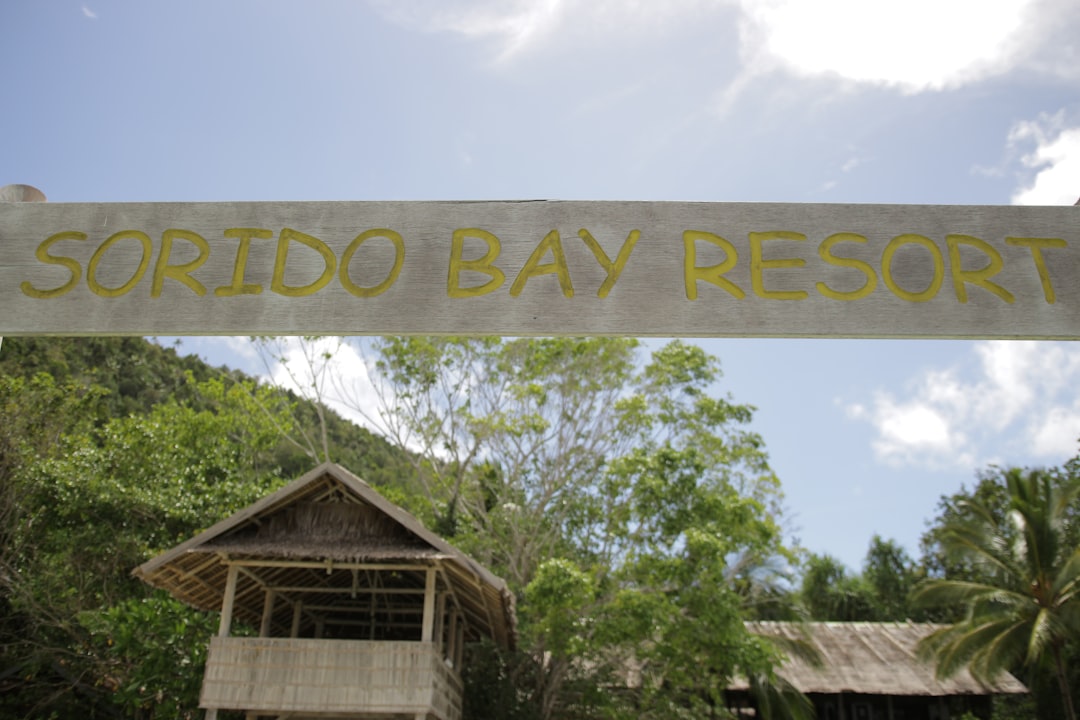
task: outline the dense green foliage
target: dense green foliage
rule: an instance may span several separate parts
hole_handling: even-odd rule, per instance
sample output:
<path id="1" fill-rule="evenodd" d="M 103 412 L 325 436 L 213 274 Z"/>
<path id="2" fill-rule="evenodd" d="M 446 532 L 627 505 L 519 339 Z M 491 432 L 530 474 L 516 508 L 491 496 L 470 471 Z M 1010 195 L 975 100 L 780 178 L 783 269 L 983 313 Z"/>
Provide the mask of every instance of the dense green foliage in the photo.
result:
<path id="1" fill-rule="evenodd" d="M 27 340 L 8 338 L 0 354 L 0 606 L 0 717 L 104 717 L 175 718 L 194 717 L 206 640 L 216 622 L 135 581 L 130 574 L 134 567 L 276 488 L 315 463 L 282 442 L 306 415 L 293 397 L 234 373 L 220 371 L 140 339 L 85 339 Z M 392 449 L 341 419 L 341 443 L 390 455 Z"/>
<path id="2" fill-rule="evenodd" d="M 1058 469 L 1034 470 L 990 468 L 980 473 L 975 486 L 941 498 L 937 511 L 922 538 L 920 559 L 913 562 L 897 544 L 873 538 L 861 573 L 854 574 L 832 557 L 810 555 L 804 563 L 799 598 L 806 614 L 816 620 L 912 620 L 945 623 L 945 627 L 925 647 L 943 675 L 965 666 L 986 677 L 1008 669 L 1030 687 L 1031 697 L 995 699 L 994 717 L 999 720 L 1070 717 L 1069 703 L 1076 705 L 1080 683 L 1080 463 L 1076 458 Z"/>
<path id="3" fill-rule="evenodd" d="M 966 666 L 978 677 L 991 677 L 1003 670 L 1021 670 L 1038 683 L 1044 683 L 1048 674 L 1056 679 L 1061 698 L 1053 714 L 1072 720 L 1076 717 L 1072 695 L 1077 677 L 1074 664 L 1070 673 L 1069 656 L 1075 657 L 1080 641 L 1080 548 L 1077 544 L 1077 500 L 1080 496 L 1080 478 L 1044 472 L 1013 469 L 1004 473 L 1005 497 L 993 503 L 974 499 L 958 502 L 954 513 L 935 535 L 946 561 L 961 562 L 962 576 L 932 578 L 920 585 L 913 599 L 932 606 L 955 606 L 965 609 L 961 619 L 928 637 L 924 648 L 935 657 L 939 674 L 948 675 Z M 1050 707 L 1044 692 L 1040 694 L 1042 715 L 1048 716 Z"/>
<path id="4" fill-rule="evenodd" d="M 354 406 L 385 427 L 385 438 L 371 434 L 330 411 L 321 392 L 285 392 L 141 339 L 6 339 L 0 352 L 0 717 L 110 718 L 194 718 L 206 643 L 217 620 L 146 588 L 130 576 L 132 568 L 329 458 L 351 469 L 508 580 L 517 597 L 521 642 L 514 654 L 477 645 L 465 668 L 467 717 L 539 720 L 555 717 L 726 717 L 723 684 L 736 673 L 749 679 L 765 717 L 808 717 L 809 707 L 772 672 L 780 656 L 802 648 L 780 648 L 745 631 L 746 619 L 908 620 L 957 623 L 939 637 L 944 670 L 974 661 L 977 669 L 1009 668 L 1030 685 L 1033 697 L 996 702 L 995 720 L 1066 716 L 1068 689 L 1080 687 L 1080 638 L 1075 579 L 1080 570 L 1080 460 L 1044 472 L 988 469 L 971 488 L 943 498 L 914 559 L 895 541 L 874 536 L 858 572 L 827 555 L 804 554 L 784 544 L 779 481 L 770 469 L 762 440 L 748 428 L 753 409 L 718 393 L 719 362 L 696 347 L 675 341 L 646 356 L 635 340 L 410 338 L 377 340 L 369 367 L 382 406 Z M 979 645 L 992 628 L 1024 628 L 1028 642 Z M 329 359 L 320 349 L 311 362 Z"/>
<path id="5" fill-rule="evenodd" d="M 923 571 L 895 541 L 883 539 L 876 535 L 871 539 L 861 574 L 853 575 L 836 559 L 827 555 L 810 555 L 804 560 L 800 598 L 810 617 L 817 620 L 848 621 L 883 621 L 924 620 L 926 612 L 912 608 L 907 598 Z"/>
<path id="6" fill-rule="evenodd" d="M 0 595 L 6 610 L 0 649 L 6 683 L 0 706 L 10 716 L 104 717 L 120 713 L 126 717 L 186 717 L 192 710 L 192 680 L 165 669 L 173 660 L 184 659 L 197 668 L 208 620 L 162 595 L 152 594 L 129 576 L 138 564 L 275 488 L 282 479 L 270 462 L 277 439 L 276 425 L 289 422 L 288 407 L 275 402 L 270 391 L 218 380 L 191 384 L 206 405 L 200 411 L 171 399 L 154 406 L 147 414 L 108 418 L 89 424 L 80 418 L 94 416 L 103 396 L 97 392 L 56 386 L 47 374 L 29 380 L 0 376 L 1 428 L 16 422 L 57 423 L 48 447 L 20 447 L 14 462 L 4 462 L 5 547 L 0 574 Z"/>
<path id="7" fill-rule="evenodd" d="M 745 630 L 747 590 L 773 558 L 793 558 L 783 544 L 779 524 L 780 490 L 759 437 L 747 428 L 753 409 L 714 393 L 721 374 L 717 360 L 693 345 L 673 341 L 642 360 L 637 342 L 630 339 L 535 339 L 405 338 L 384 340 L 376 345 L 381 397 L 393 400 L 381 415 L 402 448 L 414 448 L 413 480 L 423 488 L 428 511 L 444 534 L 505 577 L 518 594 L 524 657 L 509 659 L 518 688 L 531 701 L 505 709 L 507 717 L 522 712 L 549 719 L 570 713 L 644 717 L 723 715 L 722 687 L 737 672 L 769 680 L 778 651 Z M 643 677 L 643 687 L 630 698 L 598 690 L 622 683 L 630 666 Z"/>
<path id="8" fill-rule="evenodd" d="M 0 375 L 29 379 L 40 373 L 51 376 L 56 383 L 98 388 L 103 392 L 97 411 L 100 418 L 116 418 L 149 413 L 158 404 L 169 400 L 196 410 L 212 408 L 214 400 L 198 393 L 199 384 L 211 380 L 240 383 L 240 387 L 254 387 L 254 379 L 240 372 L 223 367 L 214 368 L 193 355 L 181 355 L 176 351 L 183 346 L 164 347 L 141 338 L 103 337 L 71 338 L 20 337 L 4 339 L 0 355 Z M 333 459 L 375 486 L 395 484 L 401 459 L 394 448 L 382 438 L 346 420 L 332 411 L 322 409 L 290 392 L 284 392 L 283 400 L 293 406 L 290 425 L 278 427 L 278 436 L 271 454 L 273 463 L 286 478 L 299 476 L 324 459 L 319 447 L 306 436 L 319 429 L 321 417 L 326 429 L 328 446 Z"/>

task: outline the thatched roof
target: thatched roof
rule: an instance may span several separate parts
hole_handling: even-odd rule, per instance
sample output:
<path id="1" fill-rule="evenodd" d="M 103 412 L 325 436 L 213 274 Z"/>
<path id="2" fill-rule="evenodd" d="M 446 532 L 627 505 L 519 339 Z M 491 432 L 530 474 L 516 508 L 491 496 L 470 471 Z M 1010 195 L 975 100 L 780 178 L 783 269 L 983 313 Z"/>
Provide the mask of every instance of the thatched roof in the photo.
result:
<path id="1" fill-rule="evenodd" d="M 905 696 L 934 696 L 1027 693 L 1026 688 L 1010 674 L 1004 672 L 990 684 L 982 683 L 964 669 L 948 679 L 936 679 L 932 663 L 920 659 L 916 652 L 917 642 L 942 626 L 926 623 L 812 622 L 808 623 L 754 622 L 746 625 L 753 634 L 783 639 L 809 641 L 821 654 L 822 664 L 819 668 L 791 656 L 777 672 L 803 693 L 851 693 Z M 743 680 L 730 688 L 734 690 L 747 689 Z"/>
<path id="2" fill-rule="evenodd" d="M 132 573 L 152 586 L 167 590 L 177 598 L 199 609 L 217 612 L 221 608 L 229 562 L 262 562 L 265 581 L 281 587 L 316 583 L 329 594 L 338 591 L 328 573 L 295 566 L 298 560 L 332 569 L 335 563 L 365 563 L 438 568 L 470 619 L 473 637 L 487 636 L 504 645 L 514 645 L 516 635 L 514 601 L 503 580 L 423 526 L 414 516 L 387 500 L 360 479 L 334 463 L 325 463 L 288 485 L 135 569 Z M 257 622 L 263 609 L 261 592 L 237 595 L 235 613 L 248 621 Z M 422 574 L 402 572 L 394 576 L 399 590 L 423 588 Z"/>

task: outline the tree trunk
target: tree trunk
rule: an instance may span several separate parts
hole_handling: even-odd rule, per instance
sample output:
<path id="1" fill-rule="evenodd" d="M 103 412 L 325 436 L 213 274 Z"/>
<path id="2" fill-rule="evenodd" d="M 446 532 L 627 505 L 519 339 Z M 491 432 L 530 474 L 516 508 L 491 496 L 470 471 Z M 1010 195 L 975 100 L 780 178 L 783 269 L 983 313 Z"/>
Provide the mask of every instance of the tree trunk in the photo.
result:
<path id="1" fill-rule="evenodd" d="M 1063 706 L 1066 720 L 1076 720 L 1076 715 L 1072 700 L 1071 688 L 1069 686 L 1064 663 L 1062 656 L 1062 650 L 1061 643 L 1054 643 L 1053 649 L 1056 672 L 1059 685 L 1062 695 Z"/>

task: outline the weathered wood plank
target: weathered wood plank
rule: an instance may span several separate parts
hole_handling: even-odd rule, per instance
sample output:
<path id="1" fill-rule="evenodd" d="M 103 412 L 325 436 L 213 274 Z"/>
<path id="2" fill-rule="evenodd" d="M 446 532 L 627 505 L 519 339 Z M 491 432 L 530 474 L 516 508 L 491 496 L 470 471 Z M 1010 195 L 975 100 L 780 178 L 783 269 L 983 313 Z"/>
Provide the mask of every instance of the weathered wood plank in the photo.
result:
<path id="1" fill-rule="evenodd" d="M 0 335 L 73 334 L 613 334 L 651 336 L 1080 338 L 1080 207 L 949 206 L 537 201 L 533 202 L 375 202 L 82 204 L 0 203 Z"/>

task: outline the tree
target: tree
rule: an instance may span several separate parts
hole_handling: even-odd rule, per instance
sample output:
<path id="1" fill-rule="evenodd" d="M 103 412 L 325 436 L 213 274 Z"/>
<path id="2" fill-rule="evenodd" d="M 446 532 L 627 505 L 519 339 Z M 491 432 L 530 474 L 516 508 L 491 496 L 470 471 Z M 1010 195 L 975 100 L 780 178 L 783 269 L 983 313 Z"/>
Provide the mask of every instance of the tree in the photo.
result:
<path id="1" fill-rule="evenodd" d="M 804 561 L 799 596 L 802 606 L 812 619 L 822 621 L 900 621 L 914 617 L 919 614 L 909 607 L 908 596 L 919 575 L 919 570 L 901 545 L 893 540 L 886 540 L 875 534 L 872 538 L 864 560 L 862 572 L 853 576 L 835 556 L 809 554 Z"/>
<path id="2" fill-rule="evenodd" d="M 877 611 L 877 621 L 901 621 L 912 618 L 916 615 L 909 606 L 908 598 L 918 578 L 918 573 L 915 564 L 903 547 L 894 540 L 886 540 L 875 534 L 872 538 L 864 563 L 862 577 L 872 590 Z"/>
<path id="3" fill-rule="evenodd" d="M 947 559 L 960 558 L 974 577 L 970 579 L 937 578 L 925 581 L 916 590 L 914 601 L 930 605 L 960 604 L 967 609 L 963 619 L 927 637 L 922 649 L 936 658 L 938 675 L 946 676 L 967 665 L 977 677 L 989 678 L 1004 670 L 1023 667 L 1037 673 L 1047 661 L 1059 686 L 1064 718 L 1076 719 L 1066 662 L 1067 646 L 1080 638 L 1080 548 L 1068 540 L 1075 529 L 1069 526 L 1080 491 L 1080 480 L 1043 471 L 1011 469 L 1003 474 L 1008 498 L 1004 517 L 991 506 L 975 500 L 957 502 L 958 515 L 942 527 L 938 538 Z"/>
<path id="4" fill-rule="evenodd" d="M 92 718 L 123 713 L 128 717 L 182 718 L 197 705 L 196 684 L 179 679 L 153 687 L 147 680 L 165 678 L 162 669 L 186 658 L 193 665 L 184 672 L 198 676 L 201 656 L 195 645 L 205 643 L 205 620 L 159 593 L 152 593 L 129 575 L 134 566 L 278 487 L 282 481 L 271 462 L 280 424 L 290 422 L 287 409 L 275 404 L 272 390 L 216 380 L 192 382 L 203 410 L 175 400 L 157 404 L 150 413 L 88 423 L 75 416 L 52 436 L 53 451 L 22 452 L 19 462 L 14 509 L 5 519 L 4 567 L 0 568 L 0 583 L 6 608 L 2 639 L 0 714 Z M 64 407 L 44 379 L 44 401 L 36 401 L 33 386 L 17 399 L 19 422 L 52 428 L 51 408 Z M 16 388 L 20 382 L 1 377 L 2 382 Z M 49 415 L 33 421 L 31 412 Z"/>
<path id="5" fill-rule="evenodd" d="M 861 576 L 850 576 L 842 563 L 834 556 L 811 554 L 806 561 L 800 589 L 800 599 L 812 619 L 822 621 L 870 621 L 878 619 L 877 599 L 872 586 Z"/>
<path id="6" fill-rule="evenodd" d="M 587 676 L 595 689 L 623 669 L 629 656 L 650 670 L 635 715 L 647 706 L 657 717 L 699 706 L 719 709 L 723 684 L 736 672 L 767 676 L 778 653 L 746 632 L 740 584 L 784 551 L 778 519 L 782 498 L 760 437 L 747 429 L 753 409 L 714 392 L 720 376 L 719 362 L 696 346 L 672 341 L 641 362 L 637 340 L 608 338 L 495 339 L 442 337 L 438 338 L 385 338 L 374 344 L 378 356 L 369 366 L 379 407 L 371 407 L 367 387 L 340 393 L 408 455 L 413 479 L 438 530 L 506 578 L 521 600 L 522 633 L 533 662 L 513 664 L 522 688 L 543 718 L 589 703 Z"/>
<path id="7" fill-rule="evenodd" d="M 524 588 L 532 578 L 541 560 L 566 554 L 592 523 L 588 516 L 596 506 L 595 489 L 606 459 L 625 452 L 634 431 L 623 408 L 636 372 L 635 340 L 556 338 L 552 339 L 434 338 L 383 338 L 374 345 L 377 356 L 370 366 L 378 406 L 371 406 L 371 387 L 339 384 L 340 394 L 374 426 L 380 427 L 408 460 L 410 479 L 423 501 L 416 514 L 432 519 L 436 528 L 506 578 L 516 588 Z"/>

